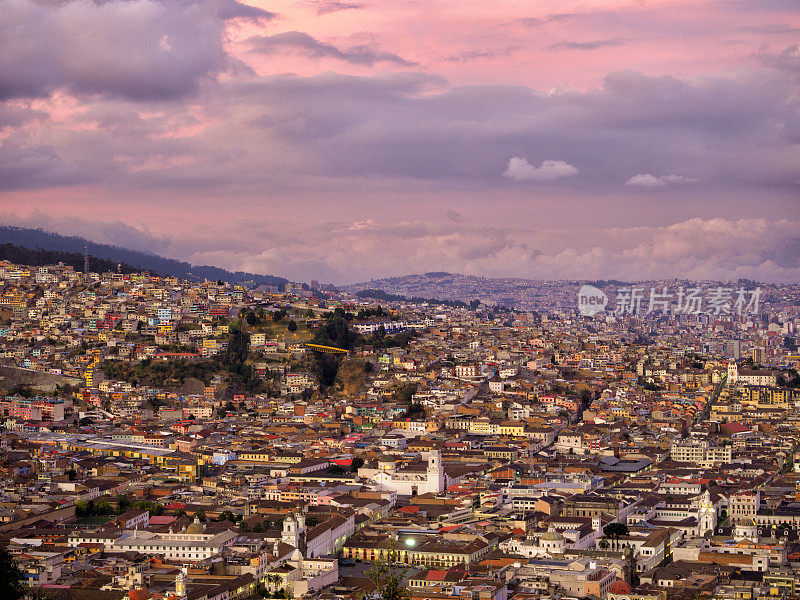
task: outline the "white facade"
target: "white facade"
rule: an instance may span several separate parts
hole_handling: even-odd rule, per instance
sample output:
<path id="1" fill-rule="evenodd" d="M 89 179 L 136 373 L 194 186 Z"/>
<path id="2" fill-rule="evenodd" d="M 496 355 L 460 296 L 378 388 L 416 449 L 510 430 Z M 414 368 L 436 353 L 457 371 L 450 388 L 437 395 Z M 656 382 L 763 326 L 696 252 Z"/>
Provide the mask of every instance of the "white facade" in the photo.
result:
<path id="1" fill-rule="evenodd" d="M 395 491 L 399 495 L 413 496 L 428 493 L 441 493 L 445 488 L 445 475 L 441 465 L 441 456 L 439 451 L 431 451 L 428 456 L 427 468 L 424 472 L 412 471 L 407 471 L 392 469 L 375 473 L 370 479 L 379 489 Z"/>

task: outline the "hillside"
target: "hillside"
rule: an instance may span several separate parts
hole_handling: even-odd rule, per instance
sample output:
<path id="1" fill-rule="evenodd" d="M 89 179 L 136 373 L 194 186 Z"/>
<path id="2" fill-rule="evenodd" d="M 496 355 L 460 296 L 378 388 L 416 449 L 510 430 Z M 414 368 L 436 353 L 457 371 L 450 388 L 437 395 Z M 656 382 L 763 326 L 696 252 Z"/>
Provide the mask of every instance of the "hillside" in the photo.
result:
<path id="1" fill-rule="evenodd" d="M 9 226 L 0 226 L 0 244 L 10 244 L 27 249 L 40 249 L 81 255 L 80 270 L 83 270 L 83 255 L 85 245 L 91 257 L 112 262 L 114 271 L 118 262 L 128 265 L 134 270 L 143 270 L 158 274 L 196 281 L 220 279 L 232 283 L 252 282 L 256 285 L 265 285 L 282 286 L 289 281 L 282 277 L 238 271 L 232 272 L 218 267 L 206 265 L 193 265 L 189 263 L 152 254 L 111 245 L 95 243 L 76 236 L 66 236 L 42 230 Z"/>
<path id="2" fill-rule="evenodd" d="M 573 306 L 577 282 L 562 282 L 531 280 L 520 278 L 494 278 L 437 271 L 424 273 L 376 279 L 340 287 L 345 291 L 377 300 L 419 302 L 429 298 L 433 301 L 449 301 L 453 306 L 473 305 L 477 301 L 490 306 L 501 306 L 524 310 L 541 310 L 556 307 Z"/>
<path id="3" fill-rule="evenodd" d="M 84 271 L 84 256 L 81 254 L 55 250 L 45 250 L 38 247 L 34 250 L 8 243 L 0 244 L 0 260 L 7 260 L 16 264 L 31 266 L 51 265 L 61 263 L 70 266 L 77 271 Z M 112 261 L 89 256 L 89 269 L 93 272 L 117 271 L 118 263 Z M 119 263 L 119 271 L 126 274 L 141 271 L 139 269 L 123 263 Z"/>

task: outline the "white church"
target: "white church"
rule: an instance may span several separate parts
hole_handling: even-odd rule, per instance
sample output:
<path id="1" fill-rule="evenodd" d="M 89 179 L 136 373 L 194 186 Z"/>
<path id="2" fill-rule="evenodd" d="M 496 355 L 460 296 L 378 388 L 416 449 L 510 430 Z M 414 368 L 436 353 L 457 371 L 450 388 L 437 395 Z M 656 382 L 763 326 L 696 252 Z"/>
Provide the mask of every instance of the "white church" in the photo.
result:
<path id="1" fill-rule="evenodd" d="M 379 490 L 395 491 L 398 495 L 411 496 L 432 493 L 436 494 L 445 490 L 445 475 L 441 460 L 441 453 L 437 450 L 427 453 L 427 463 L 408 465 L 398 468 L 393 458 L 383 457 L 379 460 L 377 469 L 363 468 L 359 470 L 359 475 L 366 476 Z"/>

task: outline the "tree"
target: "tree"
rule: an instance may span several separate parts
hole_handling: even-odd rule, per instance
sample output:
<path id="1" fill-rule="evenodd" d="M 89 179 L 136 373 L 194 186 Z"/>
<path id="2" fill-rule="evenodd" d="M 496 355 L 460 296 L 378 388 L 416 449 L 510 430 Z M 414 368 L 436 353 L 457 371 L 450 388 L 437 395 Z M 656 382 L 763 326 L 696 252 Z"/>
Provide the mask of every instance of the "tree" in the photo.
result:
<path id="1" fill-rule="evenodd" d="M 614 522 L 607 525 L 603 527 L 603 532 L 605 536 L 614 539 L 618 540 L 620 537 L 628 534 L 628 529 L 626 525 L 621 523 Z"/>
<path id="2" fill-rule="evenodd" d="M 95 505 L 96 514 L 101 515 L 108 515 L 113 514 L 114 510 L 110 503 L 106 500 L 101 500 Z"/>
<path id="3" fill-rule="evenodd" d="M 17 563 L 6 549 L 0 549 L 0 589 L 3 592 L 2 597 L 6 600 L 22 600 L 26 593 L 25 576 Z"/>
<path id="4" fill-rule="evenodd" d="M 360 457 L 356 457 L 352 459 L 351 464 L 351 472 L 355 472 L 364 465 L 364 459 Z"/>
<path id="5" fill-rule="evenodd" d="M 279 584 L 281 582 L 281 578 L 279 575 L 275 574 L 268 574 L 267 579 L 268 583 L 272 586 Z"/>
<path id="6" fill-rule="evenodd" d="M 162 504 L 150 501 L 140 500 L 135 503 L 135 508 L 142 510 L 147 510 L 151 516 L 158 516 L 162 515 L 164 511 L 164 507 Z"/>
<path id="7" fill-rule="evenodd" d="M 395 390 L 392 395 L 395 401 L 402 404 L 410 404 L 414 395 L 417 391 L 418 386 L 415 382 L 402 385 Z"/>
<path id="8" fill-rule="evenodd" d="M 290 320 L 287 326 L 288 331 L 292 332 L 296 332 L 298 328 L 297 324 L 294 320 Z"/>
<path id="9" fill-rule="evenodd" d="M 403 418 L 420 418 L 425 416 L 426 412 L 424 406 L 420 403 L 416 402 L 409 405 L 408 409 L 403 413 Z"/>
<path id="10" fill-rule="evenodd" d="M 130 508 L 132 504 L 128 496 L 123 494 L 117 497 L 117 511 L 119 514 L 123 513 Z"/>
<path id="11" fill-rule="evenodd" d="M 375 585 L 377 593 L 382 600 L 406 600 L 410 595 L 407 589 L 402 586 L 402 579 L 406 571 L 405 569 L 399 573 L 384 561 L 379 561 L 368 571 L 365 574 L 372 582 Z M 389 563 L 393 562 L 396 552 L 390 549 L 388 559 Z"/>

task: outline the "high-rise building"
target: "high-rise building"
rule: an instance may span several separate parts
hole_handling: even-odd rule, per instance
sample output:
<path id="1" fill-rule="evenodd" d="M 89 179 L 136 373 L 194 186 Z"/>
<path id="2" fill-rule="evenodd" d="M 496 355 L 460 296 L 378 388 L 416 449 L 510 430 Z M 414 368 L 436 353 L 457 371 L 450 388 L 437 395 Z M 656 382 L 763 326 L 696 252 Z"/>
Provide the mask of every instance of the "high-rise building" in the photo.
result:
<path id="1" fill-rule="evenodd" d="M 760 364 L 765 362 L 766 358 L 766 354 L 764 346 L 754 346 L 751 351 L 752 355 L 753 362 L 756 364 Z"/>

